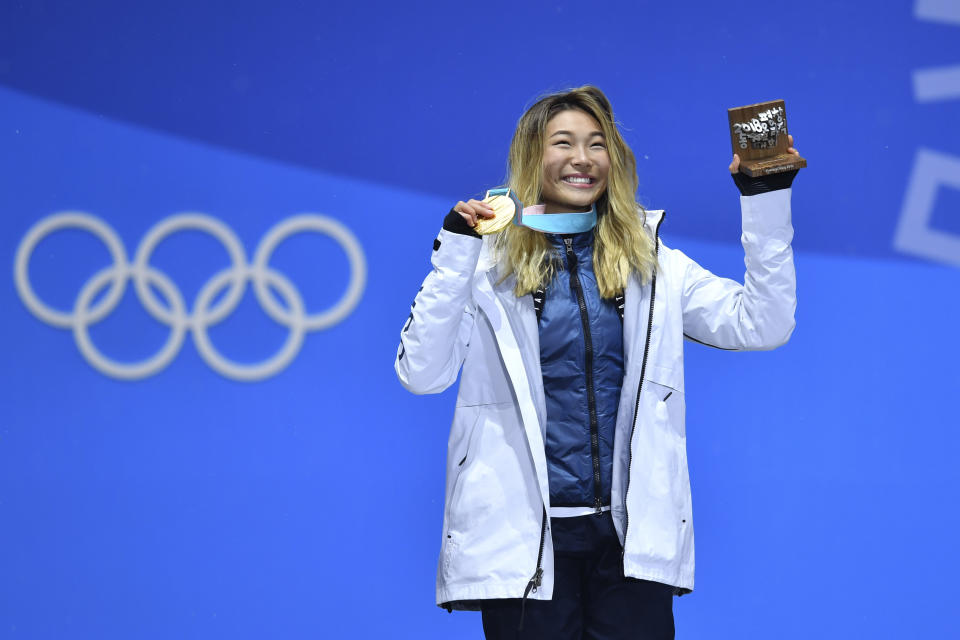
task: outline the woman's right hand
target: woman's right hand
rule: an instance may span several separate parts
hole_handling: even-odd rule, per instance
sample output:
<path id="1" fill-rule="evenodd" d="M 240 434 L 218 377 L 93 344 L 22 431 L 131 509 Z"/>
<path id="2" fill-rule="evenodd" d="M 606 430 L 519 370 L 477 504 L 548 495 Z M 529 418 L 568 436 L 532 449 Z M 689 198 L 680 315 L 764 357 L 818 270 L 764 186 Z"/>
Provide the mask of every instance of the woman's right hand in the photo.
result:
<path id="1" fill-rule="evenodd" d="M 466 202 L 460 200 L 453 208 L 467 223 L 471 228 L 475 227 L 479 218 L 489 219 L 495 217 L 493 208 L 485 202 L 474 199 L 471 199 Z"/>

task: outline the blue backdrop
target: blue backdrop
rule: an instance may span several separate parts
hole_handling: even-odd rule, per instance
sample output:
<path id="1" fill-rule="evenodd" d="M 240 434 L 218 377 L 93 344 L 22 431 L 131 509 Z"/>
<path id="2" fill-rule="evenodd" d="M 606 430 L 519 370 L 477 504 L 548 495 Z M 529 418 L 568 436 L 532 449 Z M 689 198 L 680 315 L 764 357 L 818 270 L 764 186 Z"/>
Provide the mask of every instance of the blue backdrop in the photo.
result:
<path id="1" fill-rule="evenodd" d="M 7 270 L 0 286 L 0 638 L 480 638 L 476 614 L 447 614 L 433 606 L 447 432 L 454 396 L 414 397 L 401 390 L 392 369 L 400 329 L 429 262 L 432 241 L 449 206 L 501 182 L 515 119 L 542 92 L 590 82 L 606 90 L 638 159 L 641 202 L 668 211 L 661 235 L 718 274 L 742 278 L 737 194 L 727 174 L 726 107 L 783 97 L 797 146 L 810 163 L 795 182 L 794 215 L 799 292 L 798 325 L 791 343 L 773 353 L 733 354 L 687 346 L 689 452 L 697 523 L 697 590 L 676 601 L 678 638 L 951 637 L 960 634 L 955 608 L 957 447 L 957 351 L 951 338 L 960 307 L 960 7 L 955 0 L 736 6 L 722 3 L 326 3 L 174 2 L 148 7 L 118 2 L 5 2 L 0 7 L 0 260 Z"/>

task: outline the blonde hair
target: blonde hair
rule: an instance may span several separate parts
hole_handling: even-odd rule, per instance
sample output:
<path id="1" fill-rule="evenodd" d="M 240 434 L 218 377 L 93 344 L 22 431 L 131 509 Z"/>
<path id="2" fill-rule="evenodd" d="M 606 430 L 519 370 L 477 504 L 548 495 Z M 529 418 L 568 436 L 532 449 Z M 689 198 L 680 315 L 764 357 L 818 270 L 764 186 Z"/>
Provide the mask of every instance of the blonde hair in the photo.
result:
<path id="1" fill-rule="evenodd" d="M 507 183 L 524 205 L 540 203 L 542 198 L 543 158 L 547 123 L 559 112 L 570 109 L 580 110 L 598 121 L 605 138 L 610 162 L 607 188 L 596 203 L 598 219 L 594 239 L 593 265 L 600 294 L 604 298 L 612 298 L 623 291 L 631 270 L 646 282 L 657 268 L 654 241 L 644 228 L 645 212 L 636 201 L 637 179 L 635 157 L 617 130 L 610 102 L 598 88 L 588 85 L 541 98 L 520 117 L 510 146 Z M 554 248 L 541 232 L 511 224 L 495 239 L 495 251 L 504 268 L 504 278 L 516 274 L 515 294 L 519 297 L 546 287 L 555 274 Z"/>

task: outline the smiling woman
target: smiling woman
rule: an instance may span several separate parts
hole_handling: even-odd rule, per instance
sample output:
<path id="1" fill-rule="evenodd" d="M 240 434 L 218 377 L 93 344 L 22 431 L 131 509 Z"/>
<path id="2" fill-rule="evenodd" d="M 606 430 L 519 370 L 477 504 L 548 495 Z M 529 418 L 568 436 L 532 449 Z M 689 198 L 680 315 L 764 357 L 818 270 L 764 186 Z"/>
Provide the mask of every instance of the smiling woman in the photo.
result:
<path id="1" fill-rule="evenodd" d="M 610 161 L 603 132 L 596 120 L 582 111 L 571 109 L 556 114 L 548 123 L 546 133 L 546 146 L 543 152 L 542 202 L 545 206 L 544 213 L 557 213 L 567 211 L 588 211 L 606 190 Z"/>
<path id="2" fill-rule="evenodd" d="M 597 216 L 593 265 L 601 296 L 610 300 L 623 291 L 629 272 L 634 272 L 643 280 L 649 279 L 656 261 L 653 241 L 643 227 L 642 209 L 636 202 L 637 176 L 634 156 L 617 129 L 610 103 L 599 89 L 587 86 L 564 93 L 550 95 L 536 102 L 519 120 L 509 151 L 510 185 L 523 203 L 543 203 L 545 213 L 559 215 L 564 212 L 585 211 L 595 206 Z M 516 274 L 515 291 L 518 296 L 535 292 L 552 277 L 556 269 L 555 250 L 548 235 L 524 226 L 512 225 L 496 238 L 495 245 L 506 270 Z M 458 203 L 454 210 L 466 210 L 467 203 Z"/>
<path id="3" fill-rule="evenodd" d="M 636 203 L 637 178 L 634 157 L 618 132 L 609 102 L 600 90 L 589 86 L 541 98 L 520 119 L 510 147 L 508 186 L 528 208 L 495 235 L 480 238 L 473 226 L 496 215 L 488 202 L 457 202 L 434 243 L 433 264 L 403 329 L 395 367 L 402 384 L 415 393 L 437 393 L 461 378 L 449 441 L 444 526 L 437 582 L 437 603 L 448 609 L 480 609 L 487 638 L 540 638 L 673 639 L 673 595 L 692 591 L 694 575 L 692 510 L 687 468 L 683 371 L 683 338 L 723 349 L 771 349 L 787 341 L 794 327 L 795 285 L 791 248 L 790 175 L 768 180 L 733 177 L 740 190 L 748 286 L 716 276 L 658 240 L 663 211 L 647 211 Z M 523 221 L 538 215 L 569 218 L 571 234 L 546 233 Z"/>

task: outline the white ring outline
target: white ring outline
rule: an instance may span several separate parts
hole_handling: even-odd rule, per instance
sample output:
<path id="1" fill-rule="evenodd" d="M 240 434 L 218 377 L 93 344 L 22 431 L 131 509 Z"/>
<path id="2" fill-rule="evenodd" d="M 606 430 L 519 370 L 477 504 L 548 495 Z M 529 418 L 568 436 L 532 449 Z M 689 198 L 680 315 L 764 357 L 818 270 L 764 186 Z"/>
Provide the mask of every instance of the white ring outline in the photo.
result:
<path id="1" fill-rule="evenodd" d="M 22 301 L 35 316 L 47 323 L 60 328 L 71 328 L 74 323 L 73 314 L 56 310 L 42 302 L 33 290 L 29 280 L 29 262 L 36 247 L 46 236 L 61 229 L 78 228 L 86 230 L 99 238 L 107 247 L 114 261 L 114 268 L 119 279 L 127 265 L 127 259 L 124 247 L 118 235 L 106 222 L 93 215 L 77 211 L 65 211 L 44 218 L 29 229 L 18 248 L 15 260 L 15 284 Z M 114 308 L 119 301 L 126 287 L 126 279 L 114 280 L 113 286 L 104 298 L 91 313 L 94 322 L 102 318 Z"/>
<path id="2" fill-rule="evenodd" d="M 256 365 L 242 364 L 229 360 L 217 351 L 210 340 L 203 323 L 196 323 L 192 326 L 195 345 L 208 365 L 226 377 L 244 381 L 254 381 L 274 375 L 286 367 L 298 353 L 303 341 L 305 332 L 304 323 L 300 322 L 290 325 L 291 330 L 287 340 L 275 355 L 267 360 Z M 292 310 L 302 318 L 305 310 L 302 298 L 286 277 L 271 269 L 268 278 L 273 286 L 285 297 Z M 203 310 L 232 276 L 230 270 L 224 270 L 208 282 L 198 295 L 197 308 Z"/>
<path id="3" fill-rule="evenodd" d="M 65 210 L 42 219 L 27 231 L 17 250 L 14 268 L 15 287 L 28 310 L 39 319 L 58 328 L 72 329 L 78 349 L 91 366 L 114 379 L 136 380 L 154 375 L 168 366 L 180 351 L 187 330 L 191 331 L 200 356 L 211 368 L 228 378 L 243 381 L 257 381 L 277 374 L 293 361 L 303 344 L 305 333 L 330 327 L 346 318 L 359 302 L 366 284 L 366 263 L 361 244 L 349 229 L 334 219 L 319 214 L 305 213 L 290 217 L 273 226 L 259 243 L 253 264 L 248 268 L 242 243 L 226 224 L 203 213 L 177 213 L 155 224 L 144 237 L 130 265 L 120 237 L 106 222 L 88 213 Z M 81 228 L 98 237 L 107 246 L 115 265 L 96 272 L 80 289 L 71 314 L 52 308 L 36 296 L 29 279 L 29 263 L 36 246 L 50 233 L 67 228 Z M 286 276 L 267 265 L 278 245 L 291 235 L 309 230 L 332 237 L 346 253 L 350 266 L 350 279 L 345 293 L 331 308 L 307 315 L 300 292 Z M 132 279 L 139 299 L 151 317 L 172 329 L 167 340 L 157 353 L 139 362 L 118 362 L 105 356 L 94 344 L 87 329 L 114 310 L 124 295 L 127 281 Z M 231 259 L 231 267 L 215 274 L 198 292 L 189 315 L 180 290 L 166 274 L 148 264 L 155 248 L 173 232 L 189 229 L 206 232 L 222 243 Z M 236 363 L 223 356 L 211 343 L 207 329 L 235 311 L 250 280 L 258 301 L 271 319 L 291 329 L 287 339 L 278 352 L 262 362 L 251 364 Z M 111 288 L 93 308 L 90 304 L 108 283 Z M 207 308 L 225 286 L 231 287 L 212 309 Z M 169 303 L 168 307 L 159 302 L 150 285 L 154 285 Z M 271 286 L 285 301 L 287 309 L 279 305 L 270 290 Z"/>
<path id="4" fill-rule="evenodd" d="M 156 374 L 167 366 L 178 354 L 184 338 L 186 326 L 183 322 L 172 325 L 170 337 L 158 353 L 142 361 L 134 363 L 120 363 L 109 358 L 97 349 L 89 335 L 87 327 L 97 321 L 84 312 L 86 307 L 103 285 L 100 281 L 115 278 L 116 268 L 108 268 L 99 272 L 86 283 L 77 297 L 73 330 L 74 338 L 78 348 L 91 365 L 102 373 L 111 377 L 129 380 L 137 380 Z M 166 275 L 159 271 L 151 269 L 148 276 L 164 293 L 171 302 L 171 306 L 183 315 L 184 303 L 179 290 Z M 122 276 L 125 282 L 127 277 L 133 276 L 132 269 L 128 268 Z"/>
<path id="5" fill-rule="evenodd" d="M 202 320 L 210 324 L 216 324 L 234 310 L 239 303 L 245 290 L 246 258 L 242 244 L 233 231 L 222 222 L 208 215 L 196 213 L 184 213 L 171 216 L 154 225 L 146 234 L 138 248 L 134 262 L 133 276 L 138 295 L 149 313 L 157 320 L 168 325 L 182 320 L 176 316 L 171 317 L 168 310 L 158 304 L 146 281 L 149 260 L 157 246 L 170 235 L 182 230 L 191 230 L 204 231 L 222 243 L 230 258 L 233 266 L 231 287 L 229 291 L 209 315 Z M 192 312 L 186 321 L 193 326 L 198 320 Z"/>
<path id="6" fill-rule="evenodd" d="M 357 239 L 346 227 L 335 220 L 311 214 L 301 214 L 280 222 L 267 232 L 256 250 L 253 262 L 253 283 L 256 294 L 261 305 L 276 322 L 293 327 L 294 320 L 288 312 L 278 305 L 268 290 L 262 276 L 268 272 L 267 264 L 277 246 L 290 235 L 305 231 L 312 231 L 330 236 L 344 249 L 350 264 L 351 276 L 347 289 L 339 301 L 329 310 L 305 316 L 303 320 L 303 328 L 308 331 L 324 329 L 338 323 L 349 314 L 359 301 L 366 283 L 366 265 L 362 249 Z"/>

